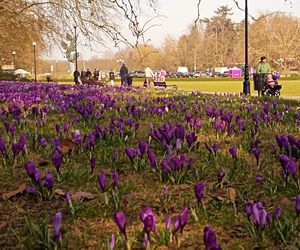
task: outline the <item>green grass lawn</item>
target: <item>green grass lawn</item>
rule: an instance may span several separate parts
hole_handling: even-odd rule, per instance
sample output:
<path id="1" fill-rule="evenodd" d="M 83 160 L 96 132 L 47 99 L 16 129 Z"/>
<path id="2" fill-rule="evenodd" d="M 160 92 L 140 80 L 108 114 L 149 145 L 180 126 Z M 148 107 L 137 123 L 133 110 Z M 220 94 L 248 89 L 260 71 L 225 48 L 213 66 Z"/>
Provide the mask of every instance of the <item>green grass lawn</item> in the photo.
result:
<path id="1" fill-rule="evenodd" d="M 168 85 L 173 85 L 173 84 L 177 85 L 179 89 L 189 91 L 217 92 L 226 92 L 237 93 L 242 92 L 243 88 L 243 80 L 239 81 L 235 80 L 231 81 L 225 80 L 227 81 L 222 81 L 218 80 L 214 81 L 205 81 L 197 80 L 193 81 L 185 80 L 174 80 L 168 79 L 167 82 Z M 279 82 L 283 85 L 281 92 L 281 96 L 300 96 L 300 80 L 283 80 Z M 142 79 L 136 78 L 134 81 L 134 85 L 142 85 Z M 251 94 L 256 95 L 258 91 L 254 91 L 254 85 L 251 79 Z"/>

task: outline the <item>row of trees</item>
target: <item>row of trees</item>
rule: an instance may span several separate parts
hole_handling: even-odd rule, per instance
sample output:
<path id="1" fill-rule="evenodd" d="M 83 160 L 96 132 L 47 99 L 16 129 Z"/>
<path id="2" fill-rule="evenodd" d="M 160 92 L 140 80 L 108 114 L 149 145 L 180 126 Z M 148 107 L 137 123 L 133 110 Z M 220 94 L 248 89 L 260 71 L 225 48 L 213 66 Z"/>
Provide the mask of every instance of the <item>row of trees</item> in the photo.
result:
<path id="1" fill-rule="evenodd" d="M 126 45 L 115 54 L 108 53 L 105 59 L 99 60 L 88 67 L 96 68 L 107 69 L 118 68 L 117 59 L 122 58 L 131 69 L 142 69 L 148 66 L 155 68 L 165 67 L 170 70 L 175 70 L 179 66 L 188 66 L 191 70 L 205 69 L 218 66 L 232 66 L 244 63 L 244 24 L 235 22 L 231 19 L 232 11 L 228 6 L 220 6 L 213 17 L 202 20 L 198 19 L 196 23 L 191 25 L 186 34 L 178 38 L 167 37 L 161 47 L 156 48 L 146 41 L 146 32 L 158 22 L 160 17 L 157 9 L 159 0 L 104 0 L 100 1 L 88 0 L 50 0 L 46 1 L 34 0 L 0 0 L 0 56 L 2 65 L 13 62 L 12 50 L 16 52 L 16 61 L 18 66 L 30 70 L 33 63 L 32 42 L 37 42 L 37 54 L 40 58 L 50 49 L 53 42 L 59 45 L 67 37 L 73 36 L 75 26 L 79 34 L 79 42 L 81 46 L 87 46 L 96 41 L 104 46 L 108 38 L 117 45 L 121 44 Z M 300 62 L 300 19 L 280 13 L 264 14 L 249 25 L 249 53 L 250 65 L 255 66 L 261 55 L 266 55 L 274 68 L 283 69 L 299 68 Z"/>
<path id="2" fill-rule="evenodd" d="M 188 66 L 190 70 L 198 69 L 205 69 L 220 66 L 231 66 L 240 65 L 244 63 L 244 23 L 236 23 L 230 18 L 232 14 L 231 9 L 226 6 L 221 6 L 215 12 L 215 16 L 208 19 L 200 20 L 197 26 L 191 25 L 187 33 L 178 38 L 167 37 L 160 49 L 149 46 L 140 48 L 141 56 L 133 51 L 123 50 L 116 56 L 125 58 L 133 68 L 145 67 L 147 63 L 154 68 L 158 68 L 162 65 L 171 70 L 175 70 L 179 66 Z M 266 56 L 274 69 L 277 69 L 282 71 L 299 69 L 300 65 L 300 19 L 281 13 L 275 13 L 268 15 L 263 15 L 249 25 L 249 65 L 255 67 L 262 55 Z M 142 61 L 138 60 L 143 57 Z"/>

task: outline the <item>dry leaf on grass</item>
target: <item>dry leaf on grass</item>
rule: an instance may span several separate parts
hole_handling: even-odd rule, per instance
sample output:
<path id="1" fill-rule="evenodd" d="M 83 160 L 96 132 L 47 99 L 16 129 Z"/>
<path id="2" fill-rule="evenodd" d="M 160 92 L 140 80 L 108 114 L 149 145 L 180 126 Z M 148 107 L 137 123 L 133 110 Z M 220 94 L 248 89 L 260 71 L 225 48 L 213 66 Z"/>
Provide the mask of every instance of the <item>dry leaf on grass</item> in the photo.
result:
<path id="1" fill-rule="evenodd" d="M 227 190 L 227 194 L 230 201 L 234 203 L 235 203 L 237 194 L 236 195 L 236 190 L 233 188 L 229 187 Z"/>
<path id="2" fill-rule="evenodd" d="M 96 198 L 96 195 L 86 192 L 82 191 L 77 191 L 79 192 L 71 193 L 71 196 L 74 201 L 81 199 L 81 198 L 87 200 L 92 200 Z M 54 192 L 54 193 L 64 197 L 66 192 L 62 191 L 64 190 L 59 189 L 55 189 Z"/>
<path id="3" fill-rule="evenodd" d="M 63 140 L 61 145 L 62 151 L 63 154 L 68 153 L 74 149 L 75 145 L 75 144 L 72 140 L 67 138 L 68 139 L 65 139 Z"/>
<path id="4" fill-rule="evenodd" d="M 25 191 L 27 187 L 26 184 L 23 183 L 19 188 L 13 191 L 5 193 L 2 194 L 2 199 L 8 199 L 19 194 L 24 192 Z"/>

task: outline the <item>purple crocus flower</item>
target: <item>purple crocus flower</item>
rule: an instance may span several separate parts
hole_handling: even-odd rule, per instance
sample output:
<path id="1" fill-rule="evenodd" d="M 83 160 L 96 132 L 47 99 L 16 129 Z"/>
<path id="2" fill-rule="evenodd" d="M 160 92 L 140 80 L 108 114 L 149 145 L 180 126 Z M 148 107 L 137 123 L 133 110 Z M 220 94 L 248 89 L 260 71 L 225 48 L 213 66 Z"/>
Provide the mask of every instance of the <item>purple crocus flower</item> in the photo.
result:
<path id="1" fill-rule="evenodd" d="M 143 157 L 144 153 L 147 151 L 148 147 L 148 146 L 147 142 L 144 141 L 140 141 L 138 147 L 139 148 L 141 157 Z"/>
<path id="2" fill-rule="evenodd" d="M 151 208 L 149 207 L 145 207 L 140 214 L 140 218 L 141 220 L 144 224 L 144 228 L 145 232 L 149 235 L 149 234 L 152 230 L 154 233 L 156 226 L 156 221 L 155 216 Z"/>
<path id="3" fill-rule="evenodd" d="M 238 158 L 237 157 L 237 148 L 233 146 L 234 147 L 230 147 L 229 150 L 229 152 L 234 159 Z"/>
<path id="4" fill-rule="evenodd" d="M 45 187 L 50 190 L 52 190 L 52 189 L 54 186 L 55 179 L 53 174 L 52 172 L 48 172 L 45 176 L 44 180 L 42 182 L 43 187 Z"/>
<path id="5" fill-rule="evenodd" d="M 60 242 L 62 239 L 61 230 L 62 218 L 62 214 L 61 212 L 57 212 L 54 217 L 53 223 L 54 227 L 54 235 L 55 241 Z"/>
<path id="6" fill-rule="evenodd" d="M 93 174 L 96 164 L 96 160 L 93 156 L 90 160 L 90 162 L 91 174 Z"/>
<path id="7" fill-rule="evenodd" d="M 57 124 L 56 123 L 55 128 L 57 135 L 60 133 L 60 126 L 61 125 Z"/>
<path id="8" fill-rule="evenodd" d="M 60 173 L 60 168 L 62 163 L 63 157 L 62 153 L 58 151 L 56 151 L 52 158 L 53 165 L 54 165 L 58 173 Z"/>
<path id="9" fill-rule="evenodd" d="M 282 213 L 282 207 L 281 209 L 280 207 L 276 209 L 274 214 L 274 218 L 277 220 L 279 220 L 280 217 Z"/>
<path id="10" fill-rule="evenodd" d="M 197 140 L 197 137 L 194 132 L 190 133 L 192 134 L 186 135 L 186 140 L 189 148 L 192 148 L 194 144 Z"/>
<path id="11" fill-rule="evenodd" d="M 119 182 L 119 175 L 117 171 L 113 171 L 112 176 L 112 186 L 114 190 L 117 186 Z"/>
<path id="12" fill-rule="evenodd" d="M 71 204 L 72 200 L 71 201 L 71 196 L 70 192 L 66 192 L 65 194 L 66 202 L 67 200 L 68 204 Z"/>
<path id="13" fill-rule="evenodd" d="M 106 176 L 104 172 L 100 172 L 98 175 L 98 183 L 102 191 L 105 192 L 106 188 Z"/>
<path id="14" fill-rule="evenodd" d="M 112 160 L 115 161 L 117 160 L 118 155 L 118 151 L 115 149 L 113 152 L 112 156 Z"/>
<path id="15" fill-rule="evenodd" d="M 126 148 L 125 151 L 126 154 L 132 163 L 133 163 L 133 159 L 137 156 L 137 153 L 135 149 L 133 148 Z"/>
<path id="16" fill-rule="evenodd" d="M 218 243 L 215 232 L 214 231 L 212 227 L 206 226 L 204 229 L 204 234 L 203 238 L 206 249 L 207 250 L 221 250 L 221 248 L 219 244 Z"/>
<path id="17" fill-rule="evenodd" d="M 112 234 L 110 242 L 110 250 L 113 250 L 115 246 L 116 238 L 115 234 Z"/>
<path id="18" fill-rule="evenodd" d="M 300 196 L 299 194 L 296 198 L 295 207 L 297 216 L 299 216 L 300 214 Z"/>
<path id="19" fill-rule="evenodd" d="M 213 144 L 212 148 L 214 152 L 215 156 L 216 155 L 219 148 L 219 145 L 217 144 Z"/>
<path id="20" fill-rule="evenodd" d="M 38 191 L 37 190 L 35 187 L 27 187 L 26 190 L 27 193 L 34 194 Z"/>
<path id="21" fill-rule="evenodd" d="M 273 217 L 272 212 L 269 212 L 267 215 L 267 220 L 268 224 L 271 224 L 273 220 Z"/>
<path id="22" fill-rule="evenodd" d="M 169 215 L 167 221 L 166 225 L 166 229 L 169 231 L 171 229 L 172 223 L 172 217 L 170 216 Z"/>
<path id="23" fill-rule="evenodd" d="M 165 159 L 164 157 L 161 163 L 161 167 L 163 172 L 167 172 L 167 173 L 171 171 L 171 169 L 170 165 L 169 160 L 166 156 Z"/>
<path id="24" fill-rule="evenodd" d="M 168 187 L 164 186 L 163 188 L 163 192 L 164 196 L 168 196 L 169 192 Z"/>
<path id="25" fill-rule="evenodd" d="M 259 148 L 253 148 L 252 150 L 252 154 L 253 154 L 256 160 L 257 164 L 258 165 L 260 157 L 261 152 Z"/>
<path id="26" fill-rule="evenodd" d="M 225 176 L 225 172 L 222 170 L 220 171 L 219 171 L 217 179 L 218 179 L 218 183 L 221 183 Z"/>
<path id="27" fill-rule="evenodd" d="M 0 150 L 4 157 L 7 157 L 8 156 L 7 149 L 5 144 L 6 144 L 5 140 L 0 137 Z"/>
<path id="28" fill-rule="evenodd" d="M 152 168 L 155 169 L 157 168 L 157 158 L 153 151 L 151 151 L 153 150 L 149 148 L 147 151 L 148 158 L 150 162 Z"/>
<path id="29" fill-rule="evenodd" d="M 114 219 L 114 220 L 117 225 L 119 229 L 123 234 L 126 238 L 126 218 L 125 214 L 121 211 L 120 211 L 116 213 L 115 212 Z"/>
<path id="30" fill-rule="evenodd" d="M 263 183 L 265 179 L 264 178 L 263 176 L 259 175 L 260 176 L 256 176 L 256 181 L 259 183 Z"/>
<path id="31" fill-rule="evenodd" d="M 202 203 L 202 199 L 204 195 L 205 185 L 204 183 L 200 182 L 201 183 L 196 183 L 198 184 L 194 185 L 194 192 L 198 202 L 198 206 L 201 201 Z"/>
<path id="32" fill-rule="evenodd" d="M 41 138 L 40 138 L 39 142 L 40 146 L 45 147 L 47 143 L 46 139 L 43 137 Z"/>
<path id="33" fill-rule="evenodd" d="M 26 171 L 28 175 L 36 185 L 37 184 L 40 182 L 40 174 L 38 170 L 36 169 L 35 164 L 31 161 L 27 161 L 29 162 L 26 162 L 24 166 Z"/>
<path id="34" fill-rule="evenodd" d="M 179 229 L 182 234 L 183 230 L 187 223 L 189 218 L 189 212 L 188 208 L 184 208 L 181 213 L 178 217 L 175 223 L 174 228 L 174 235 Z"/>

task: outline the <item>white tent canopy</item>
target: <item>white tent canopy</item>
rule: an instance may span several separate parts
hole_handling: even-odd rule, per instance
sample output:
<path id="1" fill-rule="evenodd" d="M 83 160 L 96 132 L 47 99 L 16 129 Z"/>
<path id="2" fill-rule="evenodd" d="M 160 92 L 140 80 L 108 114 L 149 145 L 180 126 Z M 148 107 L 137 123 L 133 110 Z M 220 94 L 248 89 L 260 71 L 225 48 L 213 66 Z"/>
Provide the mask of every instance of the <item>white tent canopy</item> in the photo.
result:
<path id="1" fill-rule="evenodd" d="M 15 75 L 19 75 L 26 76 L 30 75 L 30 72 L 27 71 L 22 69 L 18 69 L 16 70 L 15 71 Z"/>

